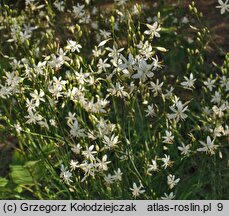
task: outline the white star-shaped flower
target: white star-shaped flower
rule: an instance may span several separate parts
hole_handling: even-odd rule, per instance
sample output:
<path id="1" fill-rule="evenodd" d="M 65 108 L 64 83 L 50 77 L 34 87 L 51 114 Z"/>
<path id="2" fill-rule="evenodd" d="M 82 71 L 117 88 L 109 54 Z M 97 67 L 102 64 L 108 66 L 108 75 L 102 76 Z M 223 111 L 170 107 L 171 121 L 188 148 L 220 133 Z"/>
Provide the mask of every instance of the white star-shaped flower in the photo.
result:
<path id="1" fill-rule="evenodd" d="M 220 8 L 220 13 L 223 14 L 227 11 L 228 13 L 229 11 L 229 0 L 226 0 L 224 3 L 222 0 L 218 0 L 218 3 L 221 5 L 216 6 L 216 8 Z"/>

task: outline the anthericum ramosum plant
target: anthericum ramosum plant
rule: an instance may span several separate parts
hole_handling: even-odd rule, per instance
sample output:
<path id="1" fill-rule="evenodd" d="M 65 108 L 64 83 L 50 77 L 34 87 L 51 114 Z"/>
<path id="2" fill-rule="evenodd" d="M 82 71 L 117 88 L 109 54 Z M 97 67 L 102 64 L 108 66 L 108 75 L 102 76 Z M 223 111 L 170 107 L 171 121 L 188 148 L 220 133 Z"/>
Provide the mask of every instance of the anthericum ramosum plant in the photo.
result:
<path id="1" fill-rule="evenodd" d="M 182 9 L 177 10 L 176 5 L 168 6 L 157 3 L 120 0 L 104 4 L 98 1 L 87 0 L 76 3 L 69 1 L 46 1 L 26 0 L 25 4 L 11 5 L 2 4 L 0 10 L 1 51 L 0 64 L 0 118 L 3 126 L 17 141 L 10 166 L 9 175 L 0 178 L 1 198 L 31 199 L 42 199 L 226 199 L 225 189 L 228 189 L 228 128 L 229 54 L 225 55 L 224 62 L 220 65 L 206 60 L 206 47 L 211 38 L 211 33 L 202 21 L 202 13 L 199 13 L 194 3 L 190 4 L 188 16 Z M 221 14 L 226 13 L 229 9 L 219 0 Z"/>

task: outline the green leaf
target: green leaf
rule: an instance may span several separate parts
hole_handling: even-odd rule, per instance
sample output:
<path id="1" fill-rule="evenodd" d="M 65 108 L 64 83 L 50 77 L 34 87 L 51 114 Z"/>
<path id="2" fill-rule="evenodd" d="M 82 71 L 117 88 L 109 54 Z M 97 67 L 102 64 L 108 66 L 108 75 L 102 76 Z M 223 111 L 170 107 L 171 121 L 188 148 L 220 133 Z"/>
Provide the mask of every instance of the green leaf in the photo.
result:
<path id="1" fill-rule="evenodd" d="M 28 170 L 28 168 L 27 170 L 24 166 L 18 165 L 14 165 L 10 167 L 11 171 L 11 175 L 13 182 L 17 184 L 28 185 L 32 185 L 34 184 L 33 179 L 31 175 Z"/>
<path id="2" fill-rule="evenodd" d="M 23 188 L 19 185 L 20 186 L 17 186 L 14 190 L 18 193 L 22 193 L 23 192 Z"/>
<path id="3" fill-rule="evenodd" d="M 0 177 L 0 187 L 4 187 L 8 184 L 8 180 L 5 178 Z"/>
<path id="4" fill-rule="evenodd" d="M 27 168 L 35 166 L 39 161 L 40 160 L 36 161 L 30 161 L 25 163 L 24 167 Z"/>
<path id="5" fill-rule="evenodd" d="M 19 165 L 20 163 L 20 165 L 24 164 L 25 160 L 25 159 L 21 151 L 17 149 L 14 150 L 16 151 L 14 151 L 12 156 L 12 160 L 11 164 L 15 165 Z"/>
<path id="6" fill-rule="evenodd" d="M 175 27 L 171 27 L 165 28 L 166 27 L 161 27 L 161 32 L 165 33 L 169 33 L 174 32 L 177 30 L 177 27 L 173 26 Z"/>

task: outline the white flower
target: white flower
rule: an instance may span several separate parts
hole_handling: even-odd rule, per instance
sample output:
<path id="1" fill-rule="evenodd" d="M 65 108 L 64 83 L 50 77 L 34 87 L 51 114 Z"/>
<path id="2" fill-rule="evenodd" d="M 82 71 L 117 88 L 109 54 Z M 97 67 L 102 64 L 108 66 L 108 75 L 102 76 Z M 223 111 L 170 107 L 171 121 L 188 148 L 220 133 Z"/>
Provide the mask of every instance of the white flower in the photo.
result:
<path id="1" fill-rule="evenodd" d="M 153 49 L 153 48 L 148 40 L 143 43 L 141 40 L 140 42 L 137 46 L 138 49 L 140 54 L 144 56 L 146 60 L 152 57 L 152 55 L 154 54 Z M 152 58 L 153 60 L 154 61 L 155 60 Z M 153 61 L 153 64 L 155 63 Z M 154 67 L 153 71 L 155 69 Z"/>
<path id="2" fill-rule="evenodd" d="M 32 124 L 35 124 L 39 121 L 41 121 L 43 117 L 39 114 L 37 113 L 33 113 L 32 111 L 28 111 L 29 115 L 28 115 L 24 117 L 28 119 L 26 122 L 26 123 L 30 124 L 34 123 Z"/>
<path id="3" fill-rule="evenodd" d="M 167 154 L 163 155 L 166 157 L 160 159 L 162 160 L 164 164 L 161 166 L 164 167 L 165 170 L 166 168 L 171 166 L 173 163 L 174 162 L 170 160 L 170 155 L 165 155 Z"/>
<path id="4" fill-rule="evenodd" d="M 72 160 L 70 162 L 70 166 L 71 170 L 74 170 L 79 167 L 78 163 L 80 162 Z"/>
<path id="5" fill-rule="evenodd" d="M 137 187 L 136 183 L 133 183 L 133 188 L 130 188 L 130 189 L 132 192 L 133 197 L 135 198 L 139 196 L 141 195 L 139 194 L 143 194 L 145 191 L 146 190 L 142 190 L 140 189 L 144 187 L 142 186 L 141 182 L 139 187 Z"/>
<path id="6" fill-rule="evenodd" d="M 124 86 L 121 86 L 121 85 L 118 81 L 115 86 L 111 83 L 111 88 L 107 89 L 108 93 L 109 91 L 111 95 L 116 95 L 116 96 L 121 98 L 126 97 L 128 97 L 129 94 L 125 91 L 124 90 Z"/>
<path id="7" fill-rule="evenodd" d="M 153 69 L 151 70 L 157 70 L 157 69 L 162 67 L 161 62 L 160 63 L 158 57 L 156 54 L 156 58 L 152 58 L 153 62 Z"/>
<path id="8" fill-rule="evenodd" d="M 64 55 L 67 53 L 63 52 L 63 50 L 61 47 L 58 54 L 59 55 L 58 57 L 54 54 L 51 55 L 52 59 L 49 61 L 48 62 L 49 65 L 53 68 L 59 69 L 65 62 L 65 61 L 69 61 L 71 59 L 68 57 Z"/>
<path id="9" fill-rule="evenodd" d="M 220 77 L 220 86 L 226 90 L 227 91 L 229 91 L 229 78 L 227 78 L 227 77 L 223 75 L 223 76 Z"/>
<path id="10" fill-rule="evenodd" d="M 224 3 L 222 0 L 218 0 L 218 3 L 221 5 L 216 6 L 216 8 L 220 8 L 220 13 L 223 14 L 227 11 L 228 13 L 229 11 L 229 0 L 226 0 Z"/>
<path id="11" fill-rule="evenodd" d="M 187 116 L 184 112 L 188 109 L 188 106 L 184 107 L 184 103 L 183 105 L 181 101 L 178 101 L 174 104 L 176 105 L 170 106 L 170 109 L 175 113 L 171 114 L 168 115 L 169 119 L 174 119 L 178 122 L 180 119 L 183 120 L 186 118 L 187 118 Z M 174 108 L 176 107 L 177 109 Z"/>
<path id="12" fill-rule="evenodd" d="M 36 109 L 36 106 L 35 101 L 31 99 L 30 101 L 27 97 L 26 99 L 26 106 L 28 111 L 34 111 L 35 113 Z"/>
<path id="13" fill-rule="evenodd" d="M 161 138 L 165 139 L 163 141 L 163 143 L 172 144 L 174 140 L 174 136 L 173 136 L 171 131 L 166 131 L 168 130 L 165 131 L 166 135 Z"/>
<path id="14" fill-rule="evenodd" d="M 72 147 L 71 149 L 76 155 L 79 154 L 80 154 L 80 152 L 82 148 L 83 147 L 79 144 L 77 144 L 77 145 Z"/>
<path id="15" fill-rule="evenodd" d="M 187 17 L 183 17 L 181 20 L 181 23 L 186 24 L 189 22 L 188 18 Z"/>
<path id="16" fill-rule="evenodd" d="M 206 105 L 203 109 L 203 115 L 206 116 L 210 116 L 212 114 L 212 110 L 207 106 Z"/>
<path id="17" fill-rule="evenodd" d="M 165 98 L 168 99 L 173 95 L 174 88 L 172 87 L 170 87 L 170 90 L 167 90 L 166 88 L 166 94 L 164 94 Z"/>
<path id="18" fill-rule="evenodd" d="M 212 108 L 213 111 L 215 115 L 216 115 L 220 118 L 224 116 L 224 112 L 227 108 L 225 104 L 223 104 L 219 107 L 214 105 Z"/>
<path id="19" fill-rule="evenodd" d="M 82 17 L 81 18 L 79 21 L 79 23 L 89 24 L 91 21 L 91 19 L 90 14 L 87 14 Z"/>
<path id="20" fill-rule="evenodd" d="M 217 81 L 214 79 L 213 80 L 209 78 L 208 77 L 207 81 L 202 82 L 204 83 L 204 86 L 205 84 L 207 88 L 208 88 L 211 92 L 214 87 L 215 87 L 214 83 Z"/>
<path id="21" fill-rule="evenodd" d="M 108 47 L 105 49 L 109 51 L 109 52 L 108 56 L 111 58 L 115 59 L 116 61 L 117 59 L 120 55 L 120 51 L 121 53 L 124 49 L 125 48 L 116 49 L 115 45 L 114 47 L 113 45 L 113 49 L 109 47 Z"/>
<path id="22" fill-rule="evenodd" d="M 85 82 L 87 82 L 86 78 L 90 76 L 90 73 L 87 73 L 83 72 L 83 69 L 81 67 L 79 72 L 78 72 L 74 70 L 74 73 L 76 77 L 76 80 L 80 83 L 78 84 L 84 85 Z"/>
<path id="23" fill-rule="evenodd" d="M 138 15 L 141 11 L 141 7 L 140 9 L 138 4 L 135 4 L 132 9 L 131 11 L 133 15 Z"/>
<path id="24" fill-rule="evenodd" d="M 26 31 L 22 32 L 24 31 L 20 31 L 19 34 L 21 42 L 23 43 L 32 36 L 31 35 L 29 32 Z"/>
<path id="25" fill-rule="evenodd" d="M 38 64 L 33 66 L 35 67 L 33 68 L 34 72 L 38 75 L 44 75 L 44 70 L 47 62 L 45 61 L 41 62 L 38 62 Z"/>
<path id="26" fill-rule="evenodd" d="M 98 119 L 100 120 L 96 119 L 97 123 L 96 127 L 99 132 L 99 136 L 102 137 L 105 135 L 111 134 L 114 130 L 115 129 L 115 125 L 111 123 L 107 120 L 105 120 L 102 118 Z"/>
<path id="27" fill-rule="evenodd" d="M 54 76 L 53 79 L 53 83 L 56 88 L 60 91 L 62 91 L 63 88 L 67 82 L 64 80 L 62 80 L 62 77 L 57 78 L 57 77 Z"/>
<path id="28" fill-rule="evenodd" d="M 95 160 L 94 154 L 98 153 L 96 152 L 98 151 L 93 151 L 94 147 L 94 145 L 92 145 L 88 148 L 87 146 L 85 151 L 82 151 L 82 156 L 83 154 L 85 158 L 93 161 Z"/>
<path id="29" fill-rule="evenodd" d="M 67 46 L 66 47 L 65 46 L 66 50 L 70 50 L 72 52 L 78 51 L 76 52 L 80 53 L 80 52 L 79 48 L 80 49 L 83 47 L 75 41 L 69 39 L 67 42 Z"/>
<path id="30" fill-rule="evenodd" d="M 154 110 L 154 105 L 152 104 L 153 105 L 148 105 L 146 110 L 145 111 L 147 114 L 144 116 L 151 116 L 152 117 L 156 115 L 155 108 Z"/>
<path id="31" fill-rule="evenodd" d="M 81 182 L 85 181 L 88 176 L 93 176 L 94 178 L 94 174 L 96 170 L 95 164 L 91 162 L 89 163 L 87 160 L 85 161 L 81 164 L 80 163 L 80 167 L 84 172 L 84 176 L 82 180 L 81 181 Z"/>
<path id="32" fill-rule="evenodd" d="M 161 197 L 162 200 L 173 200 L 175 197 L 174 193 L 172 191 L 169 195 L 166 193 L 164 193 L 164 197 Z"/>
<path id="33" fill-rule="evenodd" d="M 64 182 L 66 182 L 68 185 L 70 182 L 74 182 L 70 179 L 72 177 L 72 173 L 71 172 L 67 170 L 67 167 L 66 169 L 62 163 L 61 165 L 61 169 L 60 178 L 62 178 Z"/>
<path id="34" fill-rule="evenodd" d="M 67 52 L 66 51 L 64 52 L 62 48 L 60 48 L 57 53 L 57 55 L 60 57 L 57 57 L 61 59 L 65 62 L 66 61 L 72 60 L 67 56 L 66 55 Z"/>
<path id="35" fill-rule="evenodd" d="M 97 48 L 96 46 L 95 49 L 92 50 L 93 56 L 97 58 L 98 57 L 102 54 L 102 50 Z"/>
<path id="36" fill-rule="evenodd" d="M 100 30 L 100 34 L 104 39 L 108 39 L 111 35 L 111 32 L 105 30 L 101 30 L 100 28 L 99 32 Z"/>
<path id="37" fill-rule="evenodd" d="M 135 66 L 135 61 L 132 54 L 130 53 L 129 53 L 128 57 L 128 61 L 122 54 L 120 57 L 122 61 L 123 62 L 119 64 L 119 67 L 125 75 L 129 76 L 130 73 L 133 69 L 134 64 Z"/>
<path id="38" fill-rule="evenodd" d="M 108 169 L 108 168 L 107 164 L 111 163 L 111 161 L 107 161 L 107 155 L 105 155 L 101 158 L 103 159 L 101 160 L 97 158 L 96 158 L 98 162 L 96 165 L 97 166 L 99 170 L 103 171 L 107 171 Z"/>
<path id="39" fill-rule="evenodd" d="M 84 129 L 80 129 L 79 124 L 78 126 L 78 121 L 76 120 L 72 123 L 69 122 L 68 126 L 71 128 L 70 133 L 73 137 L 79 137 L 77 138 L 83 137 L 85 136 L 84 131 Z"/>
<path id="40" fill-rule="evenodd" d="M 40 103 L 40 101 L 46 102 L 45 101 L 45 99 L 43 98 L 45 94 L 43 90 L 42 91 L 41 89 L 39 94 L 38 92 L 35 88 L 34 93 L 30 93 L 30 94 L 33 99 L 33 101 L 34 101 L 36 106 L 39 107 Z"/>
<path id="41" fill-rule="evenodd" d="M 52 126 L 57 127 L 57 123 L 55 119 L 50 119 L 49 122 Z"/>
<path id="42" fill-rule="evenodd" d="M 221 101 L 221 96 L 222 96 L 220 92 L 216 91 L 215 90 L 215 95 L 212 95 L 212 97 L 211 102 L 214 103 L 219 104 Z"/>
<path id="43" fill-rule="evenodd" d="M 0 97 L 6 99 L 4 98 L 9 97 L 10 94 L 11 96 L 11 89 L 12 91 L 11 87 L 2 86 L 0 83 Z"/>
<path id="44" fill-rule="evenodd" d="M 106 176 L 105 174 L 104 179 L 106 184 L 109 185 L 113 183 L 114 183 L 114 179 L 112 175 L 110 174 L 109 174 Z"/>
<path id="45" fill-rule="evenodd" d="M 220 125 L 216 127 L 213 132 L 215 138 L 216 137 L 220 137 L 225 134 L 224 129 L 222 125 Z"/>
<path id="46" fill-rule="evenodd" d="M 76 123 L 78 128 L 78 122 L 75 116 L 77 114 L 73 113 L 73 114 L 70 112 L 68 112 L 68 116 L 64 118 L 68 119 L 67 120 L 67 123 L 69 127 L 71 127 L 74 121 L 75 123 L 76 121 L 75 125 Z"/>
<path id="47" fill-rule="evenodd" d="M 64 3 L 63 1 L 56 1 L 55 0 L 54 5 L 59 11 L 63 12 L 65 8 Z"/>
<path id="48" fill-rule="evenodd" d="M 116 134 L 114 134 L 110 137 L 109 137 L 105 135 L 104 134 L 103 140 L 104 138 L 103 142 L 106 146 L 108 149 L 112 149 L 113 148 L 119 143 L 118 138 L 119 137 L 114 135 Z"/>
<path id="49" fill-rule="evenodd" d="M 99 70 L 98 69 L 98 73 L 100 73 L 104 71 L 105 72 L 106 72 L 106 68 L 112 67 L 111 66 L 111 65 L 107 63 L 106 63 L 108 59 L 107 57 L 105 60 L 104 60 L 100 58 L 98 63 L 97 66 Z"/>
<path id="50" fill-rule="evenodd" d="M 132 76 L 132 78 L 137 79 L 141 79 L 143 82 L 146 81 L 147 78 L 151 78 L 155 75 L 154 74 L 151 70 L 153 66 L 153 64 L 147 64 L 147 62 L 143 59 L 142 59 L 138 62 L 138 66 L 135 67 L 135 68 L 137 71 L 137 73 Z"/>
<path id="51" fill-rule="evenodd" d="M 46 127 L 44 128 L 49 129 L 49 126 L 46 119 L 43 121 L 42 120 L 37 123 L 42 127 Z"/>
<path id="52" fill-rule="evenodd" d="M 190 89 L 195 88 L 194 85 L 194 83 L 196 79 L 193 78 L 193 74 L 191 73 L 189 78 L 185 76 L 184 79 L 187 81 L 181 82 L 181 85 L 185 87 L 185 88 L 189 88 Z"/>
<path id="53" fill-rule="evenodd" d="M 84 9 L 85 5 L 82 5 L 78 3 L 77 6 L 73 6 L 73 11 L 72 11 L 75 17 L 77 18 L 81 18 L 85 13 Z"/>
<path id="54" fill-rule="evenodd" d="M 160 37 L 159 31 L 161 30 L 160 25 L 159 26 L 158 22 L 156 22 L 152 25 L 148 24 L 145 25 L 150 29 L 148 31 L 147 29 L 144 33 L 144 34 L 149 35 L 150 35 L 150 38 L 153 38 L 154 36 L 156 37 Z"/>
<path id="55" fill-rule="evenodd" d="M 117 171 L 114 171 L 113 179 L 117 181 L 117 180 L 120 181 L 122 180 L 122 174 L 124 173 L 122 173 L 120 168 L 119 167 Z"/>
<path id="56" fill-rule="evenodd" d="M 174 188 L 176 184 L 180 181 L 180 178 L 176 179 L 175 180 L 175 175 L 173 175 L 169 174 L 167 177 L 167 183 L 169 187 L 169 189 L 170 189 Z"/>
<path id="57" fill-rule="evenodd" d="M 16 72 L 10 72 L 12 73 L 8 72 L 5 72 L 6 78 L 6 83 L 10 88 L 11 86 L 13 91 L 14 88 L 18 88 L 17 87 L 22 80 L 23 79 L 14 73 Z"/>
<path id="58" fill-rule="evenodd" d="M 163 86 L 163 82 L 159 83 L 159 81 L 157 78 L 156 83 L 152 82 L 150 82 L 151 87 L 148 88 L 153 90 L 151 91 L 154 92 L 155 92 L 156 96 L 159 92 L 160 94 L 162 90 L 161 87 Z"/>
<path id="59" fill-rule="evenodd" d="M 187 155 L 188 156 L 191 151 L 190 149 L 191 145 L 190 144 L 185 146 L 183 142 L 181 147 L 180 145 L 178 148 L 181 152 L 181 155 Z"/>
<path id="60" fill-rule="evenodd" d="M 227 125 L 226 124 L 224 131 L 224 135 L 227 136 L 229 135 L 229 126 Z"/>
<path id="61" fill-rule="evenodd" d="M 154 172 L 158 171 L 158 168 L 156 160 L 152 160 L 152 164 L 148 164 L 147 174 L 148 173 L 149 173 L 153 171 Z"/>
<path id="62" fill-rule="evenodd" d="M 17 123 L 13 125 L 17 133 L 18 133 L 19 135 L 22 130 L 22 128 L 19 123 Z"/>
<path id="63" fill-rule="evenodd" d="M 211 155 L 215 154 L 215 151 L 218 147 L 218 145 L 214 145 L 214 138 L 211 142 L 211 139 L 208 135 L 207 138 L 207 143 L 206 143 L 202 141 L 200 141 L 200 142 L 203 147 L 202 148 L 198 148 L 197 151 L 209 153 Z"/>

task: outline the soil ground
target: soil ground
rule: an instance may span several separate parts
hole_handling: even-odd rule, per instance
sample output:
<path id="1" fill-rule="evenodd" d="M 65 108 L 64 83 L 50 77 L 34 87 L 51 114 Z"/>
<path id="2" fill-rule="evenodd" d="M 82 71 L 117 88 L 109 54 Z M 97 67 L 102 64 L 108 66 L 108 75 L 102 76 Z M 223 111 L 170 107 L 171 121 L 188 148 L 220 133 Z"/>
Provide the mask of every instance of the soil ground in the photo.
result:
<path id="1" fill-rule="evenodd" d="M 196 0 L 195 3 L 198 10 L 199 11 L 203 13 L 204 21 L 212 33 L 214 42 L 221 48 L 223 52 L 222 55 L 225 53 L 229 52 L 229 14 L 227 11 L 225 14 L 221 15 L 220 13 L 220 9 L 215 6 L 219 5 L 217 0 Z M 189 0 L 180 0 L 182 1 L 169 0 L 170 3 L 181 2 L 182 2 L 182 6 L 185 8 L 188 8 L 188 5 L 192 2 Z M 208 51 L 213 54 L 215 53 L 212 44 L 209 44 Z"/>

